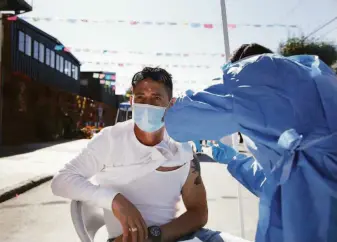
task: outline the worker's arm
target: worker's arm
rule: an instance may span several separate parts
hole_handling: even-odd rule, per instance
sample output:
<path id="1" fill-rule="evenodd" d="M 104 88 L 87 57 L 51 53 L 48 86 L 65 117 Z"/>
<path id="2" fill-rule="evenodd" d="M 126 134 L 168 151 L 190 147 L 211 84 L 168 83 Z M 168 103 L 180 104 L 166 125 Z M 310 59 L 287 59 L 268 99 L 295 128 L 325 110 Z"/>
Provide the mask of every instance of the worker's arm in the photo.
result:
<path id="1" fill-rule="evenodd" d="M 201 228 L 207 223 L 208 217 L 208 209 L 207 204 L 206 193 L 204 185 L 201 176 L 200 164 L 196 157 L 191 161 L 190 171 L 186 181 L 182 189 L 182 198 L 186 208 L 186 212 L 180 216 L 169 223 L 161 226 L 162 232 L 162 241 L 176 241 L 183 236 L 184 236 L 196 231 Z"/>
<path id="2" fill-rule="evenodd" d="M 239 129 L 238 124 L 233 116 L 233 99 L 232 95 L 225 95 L 226 91 L 223 84 L 219 84 L 210 87 L 204 91 L 195 94 L 191 96 L 187 96 L 177 99 L 174 105 L 166 111 L 165 119 L 165 126 L 168 133 L 174 140 L 181 142 L 186 142 L 192 140 L 218 140 L 224 136 L 234 133 Z"/>
<path id="3" fill-rule="evenodd" d="M 223 144 L 219 142 L 219 146 L 212 146 L 212 153 L 214 160 L 220 163 L 228 165 L 227 168 L 231 175 L 250 191 L 258 197 L 261 191 L 261 190 L 266 178 L 261 166 L 258 163 L 253 157 L 249 157 L 245 155 L 238 152 L 231 147 Z"/>
<path id="4" fill-rule="evenodd" d="M 263 187 L 265 180 L 266 182 L 266 177 L 261 167 L 257 161 L 252 157 L 248 157 L 242 154 L 239 154 L 234 161 L 234 159 L 229 162 L 227 168 L 231 175 L 237 180 L 245 187 L 251 192 L 255 195 L 259 197 Z"/>

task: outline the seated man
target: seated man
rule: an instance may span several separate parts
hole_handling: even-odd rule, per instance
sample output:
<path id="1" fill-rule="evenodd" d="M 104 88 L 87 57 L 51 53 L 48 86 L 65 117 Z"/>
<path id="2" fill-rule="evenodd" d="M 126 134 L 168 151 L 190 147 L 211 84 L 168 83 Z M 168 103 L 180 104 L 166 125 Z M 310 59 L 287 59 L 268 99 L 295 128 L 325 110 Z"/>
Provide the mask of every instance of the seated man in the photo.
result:
<path id="1" fill-rule="evenodd" d="M 240 241 L 238 240 L 227 240 L 224 234 L 202 228 L 207 223 L 208 215 L 206 193 L 200 174 L 200 166 L 197 160 L 193 158 L 192 148 L 186 143 L 179 143 L 174 141 L 167 135 L 163 121 L 163 117 L 172 97 L 173 84 L 171 75 L 161 68 L 145 68 L 134 76 L 132 82 L 133 91 L 132 106 L 133 119 L 104 129 L 91 140 L 83 151 L 66 165 L 54 178 L 51 186 L 54 194 L 71 199 L 89 202 L 104 209 L 104 215 L 110 241 L 131 241 L 135 242 L 150 241 L 175 241 L 197 237 L 202 241 Z M 187 211 L 180 216 L 176 217 L 178 203 L 181 195 Z M 94 177 L 98 185 L 95 185 L 87 179 Z"/>

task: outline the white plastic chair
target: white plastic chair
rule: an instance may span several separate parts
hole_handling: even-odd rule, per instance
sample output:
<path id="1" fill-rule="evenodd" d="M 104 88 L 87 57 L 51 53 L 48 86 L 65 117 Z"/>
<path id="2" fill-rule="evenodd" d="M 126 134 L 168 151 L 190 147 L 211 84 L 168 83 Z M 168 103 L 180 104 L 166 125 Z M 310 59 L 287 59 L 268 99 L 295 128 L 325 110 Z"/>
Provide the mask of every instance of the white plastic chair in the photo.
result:
<path id="1" fill-rule="evenodd" d="M 71 215 L 74 227 L 81 241 L 82 242 L 93 242 L 96 234 L 99 229 L 105 225 L 103 214 L 103 209 L 98 208 L 90 205 L 84 202 L 78 201 L 71 201 Z"/>

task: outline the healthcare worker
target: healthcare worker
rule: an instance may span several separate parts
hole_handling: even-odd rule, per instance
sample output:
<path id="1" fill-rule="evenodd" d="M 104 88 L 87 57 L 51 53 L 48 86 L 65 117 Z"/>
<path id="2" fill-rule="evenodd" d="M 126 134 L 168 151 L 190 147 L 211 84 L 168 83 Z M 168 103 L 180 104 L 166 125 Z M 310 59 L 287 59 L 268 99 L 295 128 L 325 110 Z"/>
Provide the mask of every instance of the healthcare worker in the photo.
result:
<path id="1" fill-rule="evenodd" d="M 256 159 L 239 155 L 234 157 L 228 168 L 233 176 L 260 198 L 258 227 L 255 238 L 257 242 L 337 242 L 337 99 L 337 78 L 335 73 L 316 56 L 300 56 L 284 57 L 272 54 L 265 54 L 247 58 L 224 67 L 223 84 L 214 85 L 201 92 L 178 99 L 167 112 L 165 118 L 166 128 L 170 136 L 177 141 L 185 141 L 197 139 L 218 140 L 224 136 L 239 132 L 244 135 L 245 142 Z"/>

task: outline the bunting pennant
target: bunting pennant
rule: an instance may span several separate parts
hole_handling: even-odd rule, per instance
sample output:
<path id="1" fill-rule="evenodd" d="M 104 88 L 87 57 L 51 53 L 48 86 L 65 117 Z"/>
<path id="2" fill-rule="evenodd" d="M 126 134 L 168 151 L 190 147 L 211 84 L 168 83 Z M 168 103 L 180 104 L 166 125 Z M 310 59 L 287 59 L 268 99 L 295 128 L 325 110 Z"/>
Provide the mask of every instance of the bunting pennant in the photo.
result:
<path id="1" fill-rule="evenodd" d="M 149 26 L 182 26 L 202 29 L 200 28 L 211 30 L 209 29 L 222 28 L 222 23 L 210 23 L 188 22 L 182 22 L 160 21 L 153 21 L 125 20 L 103 19 L 98 20 L 92 19 L 63 18 L 53 17 L 47 17 L 25 16 L 19 17 L 24 20 L 27 20 L 35 22 L 46 21 L 50 22 L 51 21 L 58 21 L 73 24 L 82 23 L 87 24 L 85 23 L 106 24 L 128 24 L 132 26 L 144 25 Z M 281 24 L 275 23 L 277 24 L 269 24 L 265 25 L 257 24 L 228 24 L 228 29 L 235 29 L 238 27 L 248 27 L 261 28 L 265 27 L 270 28 L 270 27 L 285 28 L 300 28 L 296 25 L 287 25 Z M 19 18 L 16 16 L 12 16 L 7 18 L 7 20 L 11 21 L 15 21 Z"/>
<path id="2" fill-rule="evenodd" d="M 214 67 L 214 66 L 206 65 L 194 65 L 170 64 L 152 64 L 132 63 L 127 63 L 108 61 L 82 61 L 81 64 L 92 65 L 107 65 L 111 66 L 125 68 L 123 67 L 139 66 L 143 68 L 147 66 L 151 67 L 155 67 L 159 66 L 167 68 L 172 68 L 195 69 L 207 69 L 214 68 Z M 103 77 L 95 75 L 94 78 L 98 78 L 102 79 Z M 215 68 L 220 68 L 221 70 L 221 66 L 217 67 L 215 67 Z M 116 78 L 112 76 L 111 78 Z"/>
<path id="3" fill-rule="evenodd" d="M 65 47 L 64 49 L 63 47 L 63 51 L 66 52 L 70 52 L 70 48 Z"/>
<path id="4" fill-rule="evenodd" d="M 186 90 L 191 89 L 192 86 L 195 91 L 199 91 L 203 90 L 212 84 L 211 82 L 205 83 L 207 82 L 201 83 L 197 83 L 193 81 L 186 81 L 182 84 L 184 85 L 175 85 L 174 88 L 173 92 L 175 97 L 177 97 L 184 94 Z M 130 88 L 131 84 L 131 79 L 127 81 L 129 82 L 119 82 L 112 86 L 116 92 L 115 94 L 118 95 L 125 95 L 128 89 Z"/>
<path id="5" fill-rule="evenodd" d="M 124 54 L 145 55 L 152 55 L 160 57 L 182 57 L 199 56 L 220 57 L 225 57 L 225 53 L 217 52 L 219 53 L 207 53 L 199 52 L 179 53 L 157 52 L 132 51 L 121 51 L 106 49 L 96 49 L 84 48 L 80 48 L 69 46 L 66 47 L 62 45 L 56 45 L 53 50 L 59 51 L 74 52 L 81 53 L 85 53 L 102 54 L 106 55 L 113 54 L 111 55 L 120 54 Z"/>
<path id="6" fill-rule="evenodd" d="M 11 16 L 6 19 L 9 21 L 15 21 L 19 18 L 16 16 Z"/>
<path id="7" fill-rule="evenodd" d="M 110 80 L 115 81 L 116 79 L 116 75 L 114 74 L 107 74 L 93 73 L 93 78 L 98 79 Z"/>
<path id="8" fill-rule="evenodd" d="M 62 45 L 56 45 L 54 48 L 54 50 L 58 51 L 62 51 L 64 48 L 64 46 Z"/>

